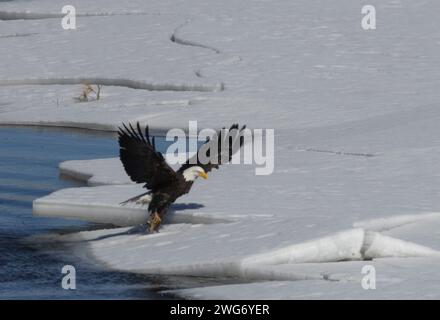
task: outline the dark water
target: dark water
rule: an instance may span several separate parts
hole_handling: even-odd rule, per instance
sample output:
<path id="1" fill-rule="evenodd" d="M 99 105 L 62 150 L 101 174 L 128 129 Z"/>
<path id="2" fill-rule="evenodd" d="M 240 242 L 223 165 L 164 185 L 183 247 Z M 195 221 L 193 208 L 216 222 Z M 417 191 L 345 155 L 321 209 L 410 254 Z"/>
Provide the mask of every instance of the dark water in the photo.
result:
<path id="1" fill-rule="evenodd" d="M 163 280 L 145 276 L 118 272 L 103 271 L 92 264 L 74 256 L 69 248 L 56 243 L 29 241 L 36 235 L 58 232 L 70 232 L 101 227 L 85 222 L 54 218 L 32 217 L 32 201 L 36 198 L 46 195 L 60 188 L 80 186 L 80 183 L 59 178 L 58 165 L 63 160 L 100 158 L 117 156 L 117 142 L 114 135 L 87 131 L 43 128 L 9 127 L 0 127 L 0 299 L 111 299 L 115 298 L 130 299 L 156 299 L 167 298 L 156 292 L 163 287 Z M 61 288 L 62 267 L 68 263 L 76 267 L 76 290 L 65 290 Z M 164 148 L 164 143 L 157 142 L 158 148 Z"/>

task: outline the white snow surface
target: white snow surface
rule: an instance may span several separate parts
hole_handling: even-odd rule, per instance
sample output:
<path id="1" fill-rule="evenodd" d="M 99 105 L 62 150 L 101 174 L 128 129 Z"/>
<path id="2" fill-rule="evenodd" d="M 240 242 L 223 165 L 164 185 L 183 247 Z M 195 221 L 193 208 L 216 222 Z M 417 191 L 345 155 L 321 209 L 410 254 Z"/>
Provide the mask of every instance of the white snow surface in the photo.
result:
<path id="1" fill-rule="evenodd" d="M 138 205 L 120 206 L 120 202 L 141 192 L 142 186 L 130 183 L 117 160 L 72 161 L 61 164 L 61 172 L 87 182 L 88 187 L 61 190 L 34 202 L 34 214 L 78 218 L 124 227 L 52 237 L 60 241 L 78 241 L 84 244 L 96 261 L 110 268 L 140 273 L 206 276 L 231 276 L 238 284 L 177 290 L 172 293 L 194 298 L 272 298 L 293 299 L 322 298 L 439 298 L 440 204 L 440 126 L 439 92 L 440 82 L 440 32 L 437 15 L 440 4 L 435 0 L 407 1 L 372 1 L 378 13 L 378 29 L 366 31 L 360 27 L 362 3 L 344 0 L 329 5 L 327 1 L 221 1 L 163 1 L 156 3 L 134 0 L 124 2 L 75 0 L 68 3 L 76 6 L 79 14 L 77 30 L 63 30 L 60 23 L 61 1 L 0 1 L 0 124 L 69 126 L 112 131 L 123 121 L 141 121 L 158 134 L 175 127 L 186 129 L 189 120 L 199 120 L 199 128 L 218 128 L 234 122 L 245 123 L 251 128 L 275 128 L 275 172 L 268 176 L 255 176 L 253 166 L 228 165 L 210 174 L 209 181 L 196 181 L 191 193 L 176 202 L 168 216 L 168 222 L 158 234 L 142 233 L 136 225 L 146 222 L 146 209 Z M 75 102 L 84 81 L 104 84 L 101 100 L 84 103 Z M 368 264 L 376 266 L 377 290 L 363 290 L 361 268 Z"/>
<path id="2" fill-rule="evenodd" d="M 81 181 L 86 182 L 88 186 L 93 186 L 113 184 L 131 184 L 133 183 L 125 172 L 121 162 L 118 158 L 107 158 L 103 159 L 98 159 L 85 161 L 75 160 L 67 161 L 60 163 L 59 168 L 62 175 Z M 112 172 L 111 176 L 108 172 Z"/>

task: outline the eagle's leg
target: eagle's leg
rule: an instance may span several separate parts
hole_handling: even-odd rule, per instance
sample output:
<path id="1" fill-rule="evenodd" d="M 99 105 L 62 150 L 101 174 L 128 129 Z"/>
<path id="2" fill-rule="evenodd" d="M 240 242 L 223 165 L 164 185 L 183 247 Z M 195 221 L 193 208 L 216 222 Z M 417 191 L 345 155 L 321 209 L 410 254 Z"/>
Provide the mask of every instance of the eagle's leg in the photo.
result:
<path id="1" fill-rule="evenodd" d="M 149 219 L 147 223 L 149 226 L 149 231 L 152 232 L 156 231 L 157 229 L 160 225 L 162 221 L 162 220 L 159 213 L 156 211 L 154 212 L 152 212 Z"/>

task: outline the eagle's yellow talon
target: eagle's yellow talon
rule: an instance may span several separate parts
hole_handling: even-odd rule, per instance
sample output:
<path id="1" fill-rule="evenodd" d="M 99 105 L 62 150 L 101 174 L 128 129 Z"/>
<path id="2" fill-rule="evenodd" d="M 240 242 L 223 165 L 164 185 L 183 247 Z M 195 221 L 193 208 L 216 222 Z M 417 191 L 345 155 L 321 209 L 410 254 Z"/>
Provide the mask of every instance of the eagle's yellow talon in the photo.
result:
<path id="1" fill-rule="evenodd" d="M 149 226 L 149 231 L 152 232 L 156 231 L 160 224 L 161 224 L 162 220 L 157 212 L 151 214 L 149 221 L 147 223 Z"/>

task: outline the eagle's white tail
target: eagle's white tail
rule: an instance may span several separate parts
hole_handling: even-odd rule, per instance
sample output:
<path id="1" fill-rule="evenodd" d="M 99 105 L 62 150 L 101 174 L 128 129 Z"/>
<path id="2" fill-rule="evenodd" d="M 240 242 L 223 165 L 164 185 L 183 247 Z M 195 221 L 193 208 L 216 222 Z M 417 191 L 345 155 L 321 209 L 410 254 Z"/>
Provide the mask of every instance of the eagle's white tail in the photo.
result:
<path id="1" fill-rule="evenodd" d="M 138 204 L 142 204 L 142 205 L 150 203 L 152 198 L 151 191 L 147 191 L 149 192 L 144 193 L 129 199 L 119 204 L 124 205 L 130 202 L 135 202 Z"/>

